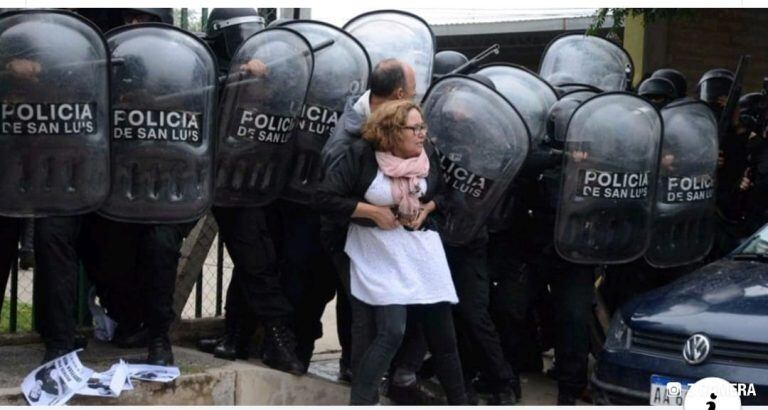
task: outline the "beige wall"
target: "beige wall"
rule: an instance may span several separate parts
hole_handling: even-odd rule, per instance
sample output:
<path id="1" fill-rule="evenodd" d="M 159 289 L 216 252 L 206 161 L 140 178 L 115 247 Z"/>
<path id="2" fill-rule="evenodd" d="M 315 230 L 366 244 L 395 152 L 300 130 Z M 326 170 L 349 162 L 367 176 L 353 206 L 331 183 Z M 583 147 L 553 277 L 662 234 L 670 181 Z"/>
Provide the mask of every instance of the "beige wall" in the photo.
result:
<path id="1" fill-rule="evenodd" d="M 758 91 L 762 84 L 763 77 L 768 75 L 768 9 L 698 9 L 692 18 L 680 18 L 664 23 L 653 24 L 646 28 L 643 41 L 644 51 L 641 75 L 663 67 L 676 68 L 688 77 L 689 94 L 695 92 L 696 84 L 703 73 L 712 68 L 725 68 L 735 71 L 740 54 L 748 54 L 752 55 L 752 62 L 745 74 L 745 92 Z"/>

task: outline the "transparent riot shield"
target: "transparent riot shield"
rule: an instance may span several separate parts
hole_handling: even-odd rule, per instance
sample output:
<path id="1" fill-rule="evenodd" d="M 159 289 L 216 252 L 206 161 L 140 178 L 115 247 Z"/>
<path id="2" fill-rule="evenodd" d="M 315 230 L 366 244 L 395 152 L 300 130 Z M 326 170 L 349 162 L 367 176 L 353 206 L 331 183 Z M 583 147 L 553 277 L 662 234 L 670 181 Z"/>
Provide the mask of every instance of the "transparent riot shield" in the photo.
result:
<path id="1" fill-rule="evenodd" d="M 608 264 L 629 262 L 643 255 L 650 241 L 651 221 L 658 156 L 663 130 L 663 122 L 657 109 L 641 97 L 623 92 L 612 92 L 598 95 L 581 103 L 571 116 L 566 133 L 562 181 L 555 228 L 555 247 L 560 256 L 572 262 Z"/>
<path id="2" fill-rule="evenodd" d="M 311 202 L 317 185 L 322 177 L 322 163 L 320 153 L 328 137 L 332 134 L 338 120 L 341 116 L 348 98 L 354 95 L 358 95 L 366 90 L 371 68 L 368 56 L 362 45 L 348 33 L 326 23 L 304 20 L 292 20 L 281 25 L 300 32 L 312 44 L 323 44 L 329 41 L 333 43 L 314 53 L 314 69 L 304 107 L 294 129 L 295 155 L 288 183 L 283 191 L 282 196 L 287 199 L 299 203 L 307 204 Z"/>
<path id="3" fill-rule="evenodd" d="M 429 90 L 423 103 L 424 116 L 429 127 L 430 146 L 439 153 L 444 179 L 449 187 L 448 199 L 449 209 L 443 212 L 446 219 L 441 232 L 446 243 L 460 245 L 471 241 L 486 222 L 488 216 L 501 199 L 506 189 L 521 167 L 528 153 L 530 141 L 528 128 L 519 112 L 500 94 L 479 81 L 462 75 L 451 75 L 440 78 Z"/>
<path id="4" fill-rule="evenodd" d="M 509 101 L 514 105 L 523 117 L 531 132 L 531 150 L 536 150 L 545 139 L 547 115 L 550 108 L 558 99 L 556 92 L 547 82 L 537 75 L 525 68 L 509 64 L 498 63 L 484 66 L 476 72 L 492 80 L 497 90 Z"/>
<path id="5" fill-rule="evenodd" d="M 409 64 L 413 67 L 416 74 L 416 100 L 421 100 L 430 84 L 431 80 L 433 60 L 436 49 L 435 37 L 430 27 L 424 20 L 417 16 L 406 12 L 394 10 L 381 10 L 362 14 L 352 19 L 344 25 L 344 29 L 358 39 L 365 48 L 371 60 L 372 67 L 387 58 L 396 58 Z"/>
<path id="6" fill-rule="evenodd" d="M 666 106 L 661 112 L 664 123 L 664 135 L 661 151 L 658 176 L 656 183 L 656 197 L 654 206 L 651 242 L 645 257 L 650 265 L 661 268 L 678 266 L 698 261 L 708 254 L 714 242 L 715 194 L 715 182 L 718 154 L 718 134 L 717 121 L 706 103 L 697 100 L 685 99 Z"/>
<path id="7" fill-rule="evenodd" d="M 151 23 L 117 28 L 108 33 L 108 43 L 114 61 L 111 80 L 112 146 L 112 189 L 109 197 L 99 212 L 107 218 L 127 222 L 150 223 L 176 223 L 192 221 L 203 215 L 212 204 L 214 142 L 212 141 L 217 90 L 217 69 L 215 57 L 205 43 L 186 31 L 164 24 Z"/>
<path id="8" fill-rule="evenodd" d="M 0 14 L 0 215 L 18 217 L 64 216 L 90 212 L 99 207 L 109 193 L 109 120 L 108 113 L 109 97 L 108 68 L 109 58 L 104 38 L 93 24 L 72 13 L 50 10 L 24 10 Z"/>
<path id="9" fill-rule="evenodd" d="M 590 85 L 605 91 L 622 91 L 627 89 L 628 80 L 632 78 L 633 72 L 633 63 L 628 53 L 618 45 L 604 38 L 579 34 L 564 34 L 552 40 L 545 50 L 540 66 L 539 74 L 547 81 L 554 86 L 561 86 L 579 84 Z"/>
<path id="10" fill-rule="evenodd" d="M 216 206 L 264 206 L 278 198 L 288 181 L 293 166 L 295 146 L 292 136 L 303 106 L 313 71 L 314 58 L 310 44 L 302 35 L 292 29 L 277 27 L 259 32 L 251 37 L 241 46 L 232 62 L 221 101 L 217 164 L 216 197 L 215 202 Z M 262 67 L 258 70 L 247 70 L 248 65 Z"/>

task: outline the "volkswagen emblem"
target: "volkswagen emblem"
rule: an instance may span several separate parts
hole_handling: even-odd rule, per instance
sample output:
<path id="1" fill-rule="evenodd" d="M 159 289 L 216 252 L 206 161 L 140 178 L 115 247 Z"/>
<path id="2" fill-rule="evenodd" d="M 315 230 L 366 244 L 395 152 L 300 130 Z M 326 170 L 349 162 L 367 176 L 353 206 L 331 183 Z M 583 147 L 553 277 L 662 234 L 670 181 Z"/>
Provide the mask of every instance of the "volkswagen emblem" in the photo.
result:
<path id="1" fill-rule="evenodd" d="M 711 348 L 711 344 L 709 338 L 702 334 L 694 334 L 686 341 L 683 350 L 683 357 L 688 364 L 693 365 L 697 365 L 702 363 L 707 359 L 710 354 Z"/>

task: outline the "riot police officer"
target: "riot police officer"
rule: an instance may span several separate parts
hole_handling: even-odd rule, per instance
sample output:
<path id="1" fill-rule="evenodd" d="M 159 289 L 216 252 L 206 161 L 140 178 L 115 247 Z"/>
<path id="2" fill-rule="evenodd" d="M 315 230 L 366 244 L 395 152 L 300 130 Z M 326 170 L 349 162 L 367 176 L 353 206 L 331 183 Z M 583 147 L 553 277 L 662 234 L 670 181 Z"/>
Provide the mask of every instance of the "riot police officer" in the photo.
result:
<path id="1" fill-rule="evenodd" d="M 712 260 L 720 258 L 735 248 L 741 238 L 749 234 L 743 224 L 742 201 L 735 200 L 739 193 L 739 186 L 747 168 L 748 153 L 747 142 L 750 134 L 749 130 L 739 124 L 738 110 L 734 110 L 731 127 L 725 130 L 725 134 L 720 136 L 720 155 L 718 163 L 716 199 L 718 212 L 716 242 L 710 256 Z M 697 94 L 700 99 L 708 104 L 715 116 L 720 122 L 734 78 L 733 73 L 726 69 L 714 69 L 708 71 L 702 76 L 697 85 Z"/>
<path id="2" fill-rule="evenodd" d="M 44 362 L 65 354 L 75 348 L 75 326 L 74 313 L 78 259 L 84 253 L 77 249 L 77 242 L 83 221 L 82 215 L 97 208 L 108 192 L 108 138 L 108 55 L 103 38 L 96 27 L 78 16 L 63 11 L 25 10 L 4 14 L 0 24 L 29 28 L 15 30 L 4 27 L 0 36 L 0 63 L 6 70 L 0 83 L 0 98 L 4 107 L 2 151 L 11 153 L 24 161 L 3 161 L 5 182 L 25 189 L 4 189 L 2 205 L 4 215 L 42 217 L 35 222 L 35 320 L 45 345 Z M 5 108 L 30 107 L 32 102 L 51 111 L 72 110 L 68 121 L 51 122 L 51 115 L 35 115 L 27 121 Z M 16 230 L 7 249 L 15 253 L 18 234 Z M 24 174 L 17 174 L 20 165 L 25 169 Z M 9 261 L 3 260 L 3 270 L 7 269 Z M 25 142 L 32 140 L 34 145 L 25 146 Z M 4 286 L 6 273 L 2 272 Z"/>
<path id="3" fill-rule="evenodd" d="M 652 77 L 642 82 L 638 88 L 637 93 L 641 96 L 650 100 L 656 107 L 660 109 L 676 98 L 677 92 L 675 86 L 671 81 L 664 78 L 654 78 Z"/>
<path id="4" fill-rule="evenodd" d="M 747 141 L 748 161 L 748 167 L 739 183 L 738 192 L 731 198 L 741 204 L 742 216 L 744 223 L 743 233 L 747 235 L 753 232 L 768 221 L 768 215 L 765 210 L 768 205 L 768 137 L 765 119 L 768 100 L 763 93 L 754 92 L 746 94 L 739 99 L 739 111 L 737 129 L 743 129 L 750 134 Z"/>
<path id="5" fill-rule="evenodd" d="M 656 70 L 652 73 L 651 78 L 663 78 L 668 80 L 672 82 L 675 88 L 676 94 L 676 98 L 684 98 L 687 94 L 687 81 L 685 76 L 679 71 L 674 69 L 668 68 L 664 68 Z"/>
<path id="6" fill-rule="evenodd" d="M 307 370 L 295 355 L 296 339 L 290 324 L 293 308 L 286 296 L 281 283 L 276 251 L 265 208 L 252 206 L 216 207 L 212 208 L 222 237 L 234 264 L 233 276 L 228 290 L 225 320 L 227 334 L 213 350 L 216 356 L 232 360 L 248 356 L 248 342 L 254 326 L 254 319 L 262 322 L 265 330 L 265 338 L 262 351 L 264 363 L 271 367 L 297 375 L 303 375 Z M 209 17 L 206 35 L 219 60 L 220 68 L 229 72 L 230 63 L 238 47 L 249 37 L 265 26 L 254 9 L 243 8 L 239 9 L 214 9 Z M 250 60 L 241 65 L 241 70 L 257 77 L 266 75 L 266 68 L 262 61 Z"/>

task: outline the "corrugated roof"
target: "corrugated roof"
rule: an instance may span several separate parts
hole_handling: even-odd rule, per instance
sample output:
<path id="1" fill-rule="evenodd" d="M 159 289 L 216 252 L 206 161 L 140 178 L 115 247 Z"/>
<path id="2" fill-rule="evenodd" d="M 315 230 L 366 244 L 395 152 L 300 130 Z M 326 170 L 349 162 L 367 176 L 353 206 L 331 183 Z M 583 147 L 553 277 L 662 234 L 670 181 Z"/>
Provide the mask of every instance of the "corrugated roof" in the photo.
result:
<path id="1" fill-rule="evenodd" d="M 497 9 L 467 8 L 402 8 L 402 10 L 413 13 L 423 18 L 429 24 L 433 26 L 465 24 L 499 23 L 542 20 L 579 18 L 592 16 L 596 10 L 592 8 L 552 9 Z M 311 18 L 325 21 L 340 26 L 350 19 L 361 13 L 382 8 L 378 7 L 355 6 L 351 4 L 348 8 L 336 8 L 320 6 L 311 7 Z"/>
<path id="2" fill-rule="evenodd" d="M 596 9 L 529 9 L 525 10 L 517 9 L 495 9 L 491 10 L 475 9 L 424 9 L 422 10 L 413 10 L 414 13 L 423 17 L 429 24 L 434 26 L 458 24 L 467 24 L 513 22 L 570 18 L 590 17 L 595 14 Z"/>

